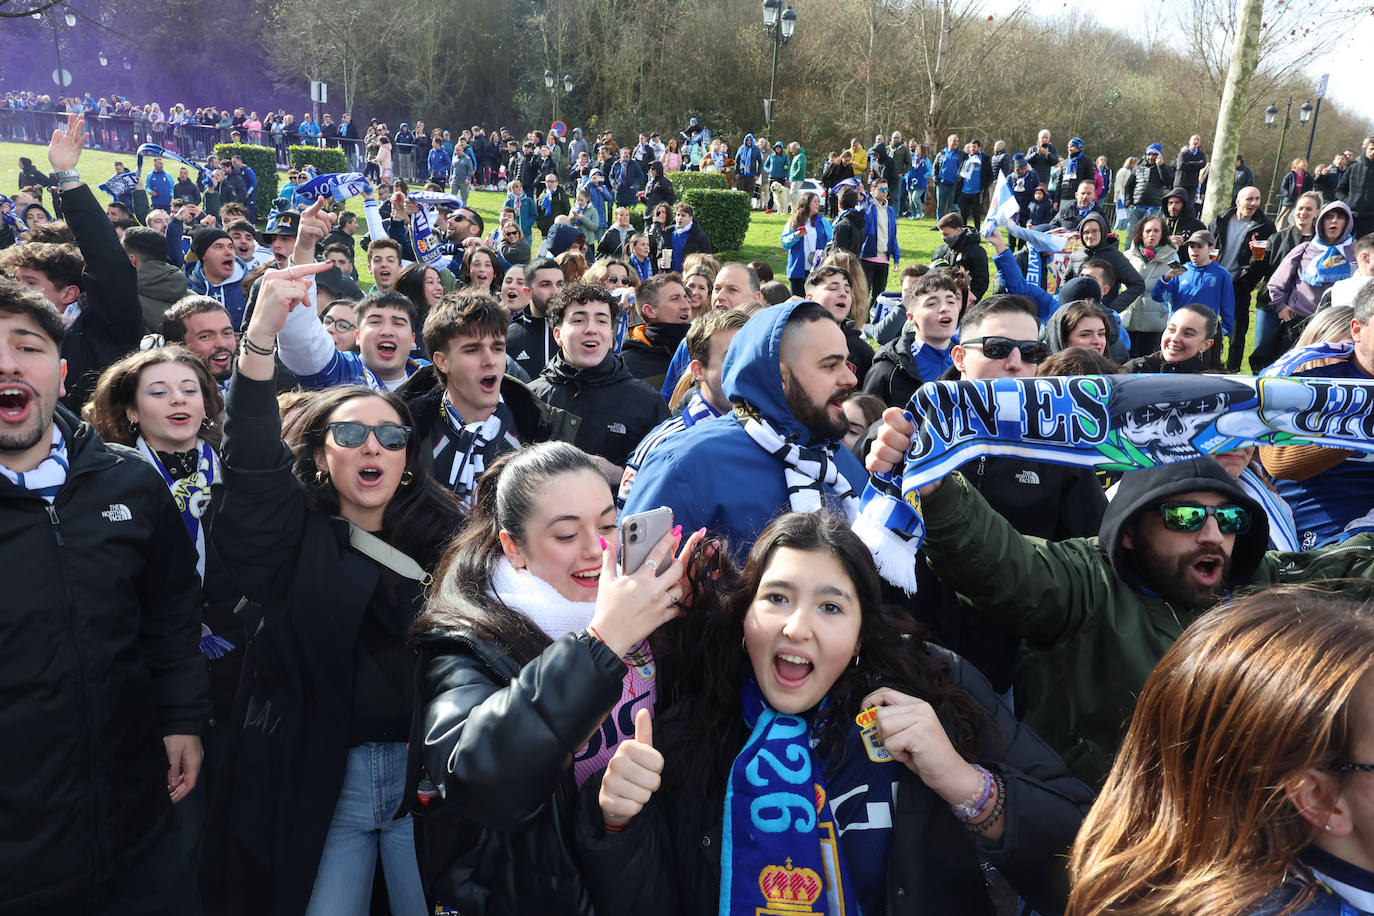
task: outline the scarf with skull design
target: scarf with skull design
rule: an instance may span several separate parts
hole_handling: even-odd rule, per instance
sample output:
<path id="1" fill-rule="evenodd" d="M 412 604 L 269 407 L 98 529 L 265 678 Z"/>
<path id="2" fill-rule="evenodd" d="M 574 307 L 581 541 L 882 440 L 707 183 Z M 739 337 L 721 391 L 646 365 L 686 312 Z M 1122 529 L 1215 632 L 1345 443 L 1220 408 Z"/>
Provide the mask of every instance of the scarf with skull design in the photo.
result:
<path id="1" fill-rule="evenodd" d="M 1194 375 L 1121 375 L 931 382 L 919 389 L 907 407 L 907 416 L 917 429 L 900 468 L 872 476 L 863 496 L 861 512 L 852 526 L 869 546 L 884 577 L 910 594 L 915 592 L 915 555 L 925 534 L 918 490 L 974 459 L 993 456 L 1012 456 L 1115 473 L 1131 472 L 1255 445 L 1317 445 L 1374 453 L 1374 382 L 1347 379 Z"/>

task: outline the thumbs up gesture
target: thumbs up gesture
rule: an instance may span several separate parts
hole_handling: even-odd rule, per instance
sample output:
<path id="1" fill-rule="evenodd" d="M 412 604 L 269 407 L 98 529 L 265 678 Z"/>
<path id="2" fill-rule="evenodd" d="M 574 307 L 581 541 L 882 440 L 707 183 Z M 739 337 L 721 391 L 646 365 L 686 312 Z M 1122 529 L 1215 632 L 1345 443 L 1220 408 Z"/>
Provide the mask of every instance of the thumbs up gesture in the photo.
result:
<path id="1" fill-rule="evenodd" d="M 660 787 L 664 758 L 653 746 L 651 715 L 647 709 L 639 709 L 635 719 L 635 737 L 619 744 L 605 772 L 600 789 L 598 799 L 606 826 L 613 828 L 621 828 L 639 814 L 652 795 Z"/>

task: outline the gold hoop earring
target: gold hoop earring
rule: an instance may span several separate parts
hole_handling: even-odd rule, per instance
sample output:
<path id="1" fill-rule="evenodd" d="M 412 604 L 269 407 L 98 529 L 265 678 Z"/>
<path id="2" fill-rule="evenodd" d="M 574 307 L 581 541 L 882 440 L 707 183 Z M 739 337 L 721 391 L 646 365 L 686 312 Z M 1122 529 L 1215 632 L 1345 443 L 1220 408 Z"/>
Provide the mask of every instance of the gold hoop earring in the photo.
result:
<path id="1" fill-rule="evenodd" d="M 411 471 L 407 470 L 402 473 L 400 481 L 400 486 L 408 486 L 414 481 L 414 475 Z"/>

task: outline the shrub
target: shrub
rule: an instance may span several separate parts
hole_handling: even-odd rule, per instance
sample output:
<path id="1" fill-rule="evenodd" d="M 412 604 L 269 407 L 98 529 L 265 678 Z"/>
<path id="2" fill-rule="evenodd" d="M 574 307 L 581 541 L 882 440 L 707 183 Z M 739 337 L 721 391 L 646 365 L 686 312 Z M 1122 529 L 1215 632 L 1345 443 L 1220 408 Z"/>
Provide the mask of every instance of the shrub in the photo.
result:
<path id="1" fill-rule="evenodd" d="M 289 148 L 289 160 L 292 168 L 298 169 L 308 165 L 314 166 L 320 174 L 349 172 L 346 156 L 341 149 L 294 145 Z"/>
<path id="2" fill-rule="evenodd" d="M 276 168 L 276 153 L 272 147 L 244 144 L 216 144 L 214 151 L 221 161 L 225 161 L 238 154 L 247 166 L 253 169 L 257 179 L 255 213 L 260 223 L 265 223 L 267 215 L 271 212 L 273 203 L 277 199 L 279 186 Z"/>
<path id="3" fill-rule="evenodd" d="M 717 172 L 684 171 L 676 171 L 666 175 L 679 195 L 688 190 L 699 189 L 724 190 L 728 187 L 725 176 Z"/>
<path id="4" fill-rule="evenodd" d="M 692 189 L 681 194 L 680 199 L 694 209 L 694 221 L 698 222 L 711 240 L 714 251 L 718 253 L 738 251 L 742 245 L 750 223 L 750 206 L 751 196 L 746 192 L 734 190 L 712 190 Z"/>

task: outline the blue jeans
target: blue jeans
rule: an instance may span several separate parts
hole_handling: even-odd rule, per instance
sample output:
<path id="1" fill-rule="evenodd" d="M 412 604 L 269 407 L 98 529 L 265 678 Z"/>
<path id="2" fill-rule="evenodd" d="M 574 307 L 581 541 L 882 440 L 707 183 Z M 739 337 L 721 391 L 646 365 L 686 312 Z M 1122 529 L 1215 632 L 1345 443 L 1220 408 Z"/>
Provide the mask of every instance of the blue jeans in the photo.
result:
<path id="1" fill-rule="evenodd" d="M 1147 217 L 1157 214 L 1161 208 L 1157 207 L 1142 206 L 1131 206 L 1126 231 L 1128 236 L 1134 229 L 1137 224 Z"/>
<path id="2" fill-rule="evenodd" d="M 954 202 L 956 185 L 936 182 L 936 203 L 935 216 L 937 220 L 944 215 L 955 210 Z"/>
<path id="3" fill-rule="evenodd" d="M 392 817 L 400 805 L 405 788 L 407 751 L 404 743 L 368 743 L 349 749 L 344 779 L 328 831 L 306 916 L 368 916 L 377 857 L 379 851 L 393 916 L 425 916 L 427 908 L 421 882 L 414 839 L 414 825 L 410 816 L 397 820 Z"/>

